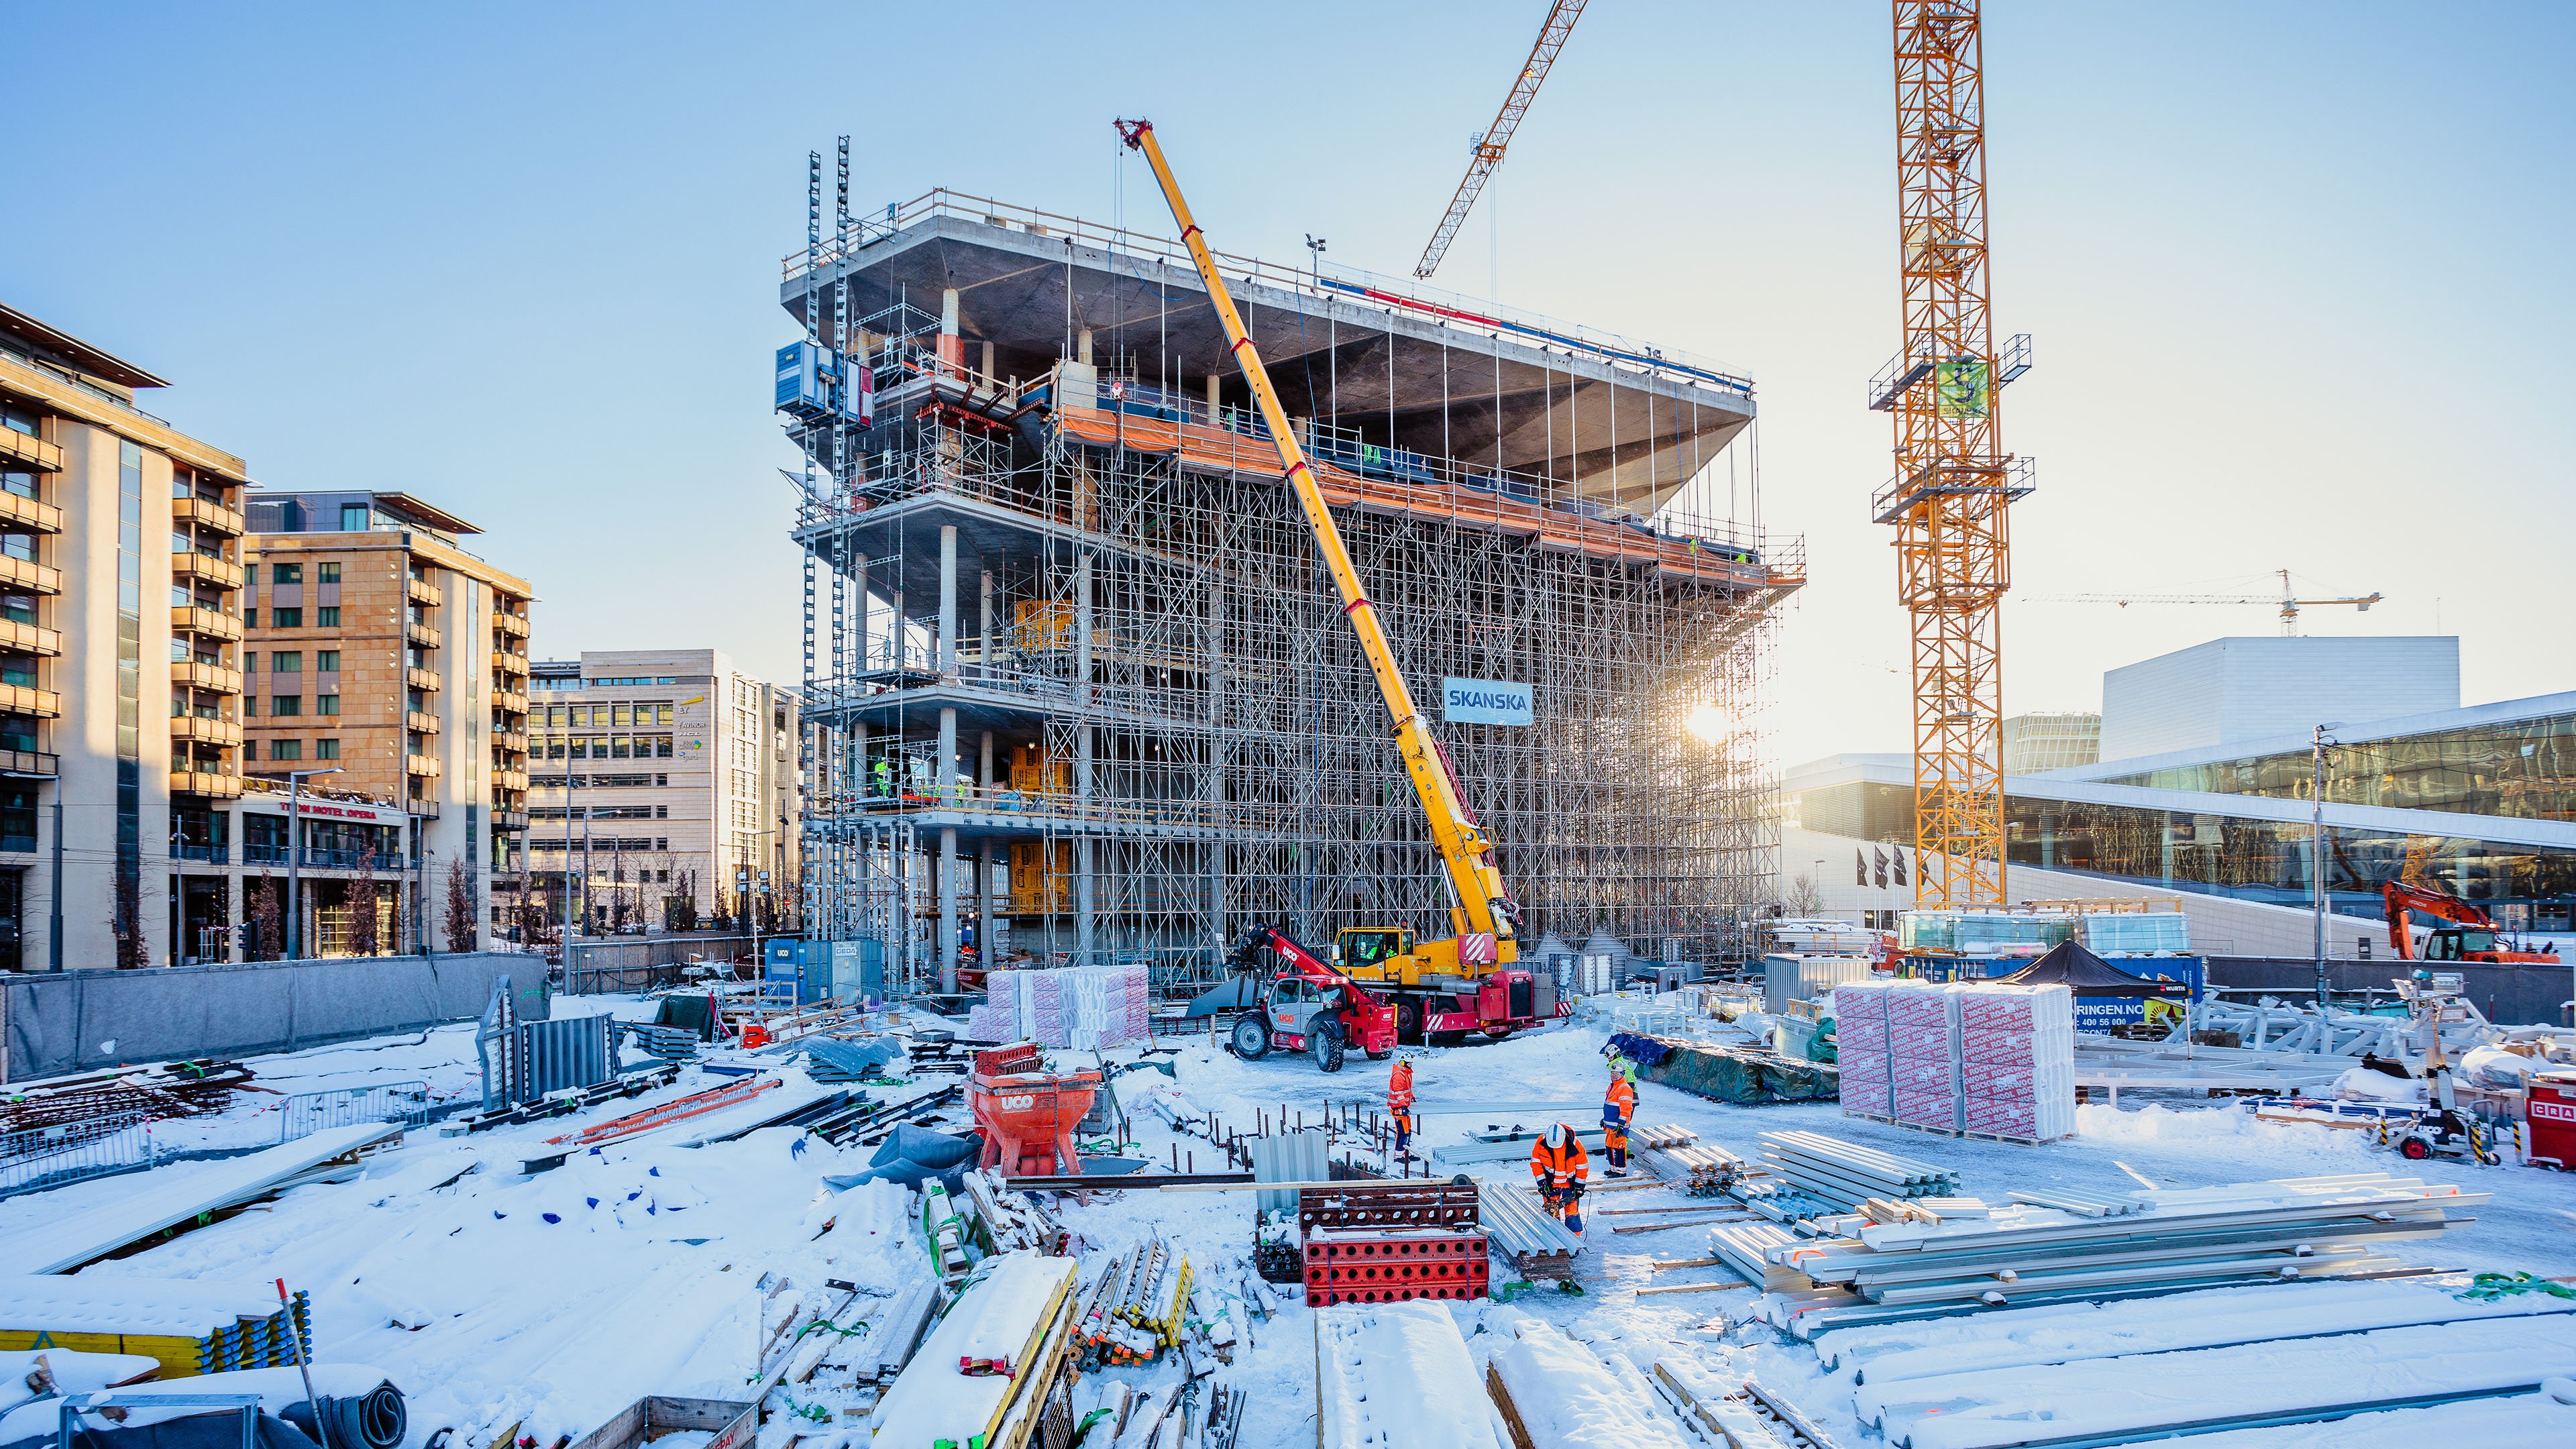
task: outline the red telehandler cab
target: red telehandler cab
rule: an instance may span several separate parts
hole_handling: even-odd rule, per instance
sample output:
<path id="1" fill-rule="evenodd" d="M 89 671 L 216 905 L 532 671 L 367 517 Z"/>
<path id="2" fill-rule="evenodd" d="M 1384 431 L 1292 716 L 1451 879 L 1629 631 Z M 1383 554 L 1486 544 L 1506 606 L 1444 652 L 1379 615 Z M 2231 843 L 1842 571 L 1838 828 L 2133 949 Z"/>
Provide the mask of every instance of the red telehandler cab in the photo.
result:
<path id="1" fill-rule="evenodd" d="M 1255 1061 L 1275 1050 L 1308 1052 L 1325 1073 L 1341 1070 L 1346 1046 L 1357 1043 L 1371 1060 L 1391 1056 L 1396 1046 L 1396 1011 L 1332 965 L 1275 928 L 1256 929 L 1236 950 L 1235 970 L 1261 977 L 1250 1005 L 1235 1021 L 1229 1040 L 1237 1056 Z"/>

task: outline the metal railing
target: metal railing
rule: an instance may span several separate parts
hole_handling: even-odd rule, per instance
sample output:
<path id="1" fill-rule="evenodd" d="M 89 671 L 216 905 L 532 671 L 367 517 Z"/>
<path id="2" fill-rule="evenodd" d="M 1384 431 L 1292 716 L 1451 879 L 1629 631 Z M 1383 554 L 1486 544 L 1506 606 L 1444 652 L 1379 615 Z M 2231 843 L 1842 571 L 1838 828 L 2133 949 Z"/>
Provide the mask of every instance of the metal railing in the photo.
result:
<path id="1" fill-rule="evenodd" d="M 1746 377 L 1681 350 L 1652 347 L 1614 333 L 1426 285 L 1420 281 L 1336 266 L 1319 271 L 1216 251 L 1217 268 L 1230 279 L 1286 291 L 1316 300 L 1405 312 L 1451 326 L 1578 353 L 1617 368 L 1748 395 L 1753 387 Z M 847 257 L 912 226 L 946 216 L 1022 232 L 1030 236 L 1155 258 L 1194 275 L 1196 262 L 1180 241 L 936 187 L 910 201 L 888 205 L 883 213 L 855 219 Z M 806 274 L 808 255 L 801 249 L 782 258 L 782 277 L 791 282 Z M 840 241 L 826 240 L 814 262 L 826 270 L 846 260 Z"/>
<path id="2" fill-rule="evenodd" d="M 158 1144 L 149 1131 L 147 1114 L 139 1111 L 113 1114 L 83 1121 L 0 1134 L 0 1197 L 151 1165 L 159 1158 Z"/>
<path id="3" fill-rule="evenodd" d="M 399 1122 L 407 1126 L 423 1126 L 430 1120 L 431 1106 L 426 1082 L 415 1081 L 298 1094 L 288 1097 L 281 1107 L 279 1143 L 285 1143 L 332 1128 L 366 1123 Z"/>

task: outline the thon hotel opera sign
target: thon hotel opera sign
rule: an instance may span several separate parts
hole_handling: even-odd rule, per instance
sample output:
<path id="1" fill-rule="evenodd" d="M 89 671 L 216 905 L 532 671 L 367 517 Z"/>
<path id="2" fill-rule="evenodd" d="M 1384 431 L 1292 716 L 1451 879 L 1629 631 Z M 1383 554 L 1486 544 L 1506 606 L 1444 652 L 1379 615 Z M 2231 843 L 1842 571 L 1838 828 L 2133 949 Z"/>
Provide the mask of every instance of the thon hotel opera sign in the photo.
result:
<path id="1" fill-rule="evenodd" d="M 1444 722 L 1520 726 L 1527 726 L 1533 723 L 1532 692 L 1528 685 L 1510 682 L 1451 677 L 1443 679 Z"/>

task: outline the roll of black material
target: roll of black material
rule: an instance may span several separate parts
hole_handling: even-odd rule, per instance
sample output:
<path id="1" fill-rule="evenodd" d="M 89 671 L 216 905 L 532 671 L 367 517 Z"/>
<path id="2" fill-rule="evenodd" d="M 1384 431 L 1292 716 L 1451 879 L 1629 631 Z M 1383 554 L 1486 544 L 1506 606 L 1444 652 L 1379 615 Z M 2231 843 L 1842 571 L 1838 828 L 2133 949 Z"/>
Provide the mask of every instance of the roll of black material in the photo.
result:
<path id="1" fill-rule="evenodd" d="M 399 1449 L 407 1433 L 407 1414 L 402 1392 L 386 1381 L 364 1395 L 353 1398 L 320 1397 L 322 1428 L 327 1432 L 326 1449 Z M 279 1416 L 313 1438 L 318 1438 L 313 1403 L 300 1401 L 285 1408 Z"/>

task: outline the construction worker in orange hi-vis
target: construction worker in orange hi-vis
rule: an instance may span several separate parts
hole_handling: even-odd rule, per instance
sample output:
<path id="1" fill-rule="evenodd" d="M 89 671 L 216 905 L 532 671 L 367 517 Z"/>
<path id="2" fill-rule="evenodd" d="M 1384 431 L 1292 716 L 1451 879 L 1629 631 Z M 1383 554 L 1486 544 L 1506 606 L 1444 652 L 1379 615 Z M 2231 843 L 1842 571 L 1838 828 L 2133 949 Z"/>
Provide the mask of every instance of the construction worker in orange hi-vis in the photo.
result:
<path id="1" fill-rule="evenodd" d="M 1579 1204 L 1588 1175 L 1587 1154 L 1574 1128 L 1559 1122 L 1532 1148 L 1531 1167 L 1544 1208 L 1563 1222 L 1569 1231 L 1579 1235 L 1583 1231 Z"/>
<path id="2" fill-rule="evenodd" d="M 1610 1059 L 1610 1081 L 1606 1091 L 1601 1120 L 1605 1135 L 1605 1149 L 1608 1165 L 1605 1175 L 1612 1178 L 1625 1178 L 1628 1166 L 1628 1132 L 1633 1123 L 1637 1099 L 1634 1068 L 1623 1056 L 1614 1053 Z"/>
<path id="3" fill-rule="evenodd" d="M 1387 1108 L 1394 1130 L 1394 1155 L 1400 1159 L 1410 1159 L 1409 1144 L 1416 1124 L 1412 1114 L 1416 1099 L 1414 1089 L 1414 1070 L 1410 1058 L 1399 1058 L 1392 1069 L 1387 1092 Z"/>

